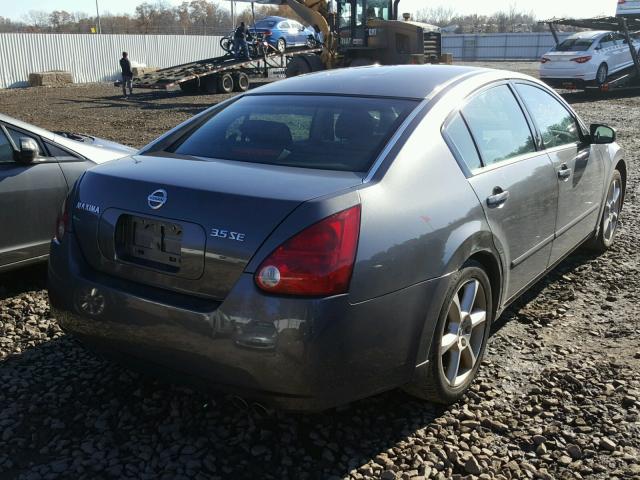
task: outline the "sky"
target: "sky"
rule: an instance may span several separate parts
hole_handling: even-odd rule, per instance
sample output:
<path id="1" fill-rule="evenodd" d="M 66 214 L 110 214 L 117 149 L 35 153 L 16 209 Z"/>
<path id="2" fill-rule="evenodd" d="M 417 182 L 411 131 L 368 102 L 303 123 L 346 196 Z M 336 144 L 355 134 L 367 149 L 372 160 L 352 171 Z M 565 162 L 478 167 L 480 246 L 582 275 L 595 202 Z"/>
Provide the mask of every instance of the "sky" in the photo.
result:
<path id="1" fill-rule="evenodd" d="M 616 0 L 476 0 L 402 0 L 400 4 L 401 11 L 415 11 L 420 8 L 442 6 L 453 9 L 457 12 L 464 14 L 476 13 L 481 14 L 489 14 L 499 11 L 508 11 L 513 4 L 518 11 L 534 13 L 539 20 L 554 17 L 579 17 L 583 18 L 600 15 L 615 15 Z M 0 16 L 4 16 L 16 20 L 21 20 L 25 14 L 31 10 L 42 10 L 46 11 L 61 10 L 72 12 L 84 12 L 91 15 L 95 14 L 95 0 L 23 0 L 19 1 L 1 0 Z M 143 0 L 98 0 L 101 12 L 122 13 L 133 13 L 136 6 Z M 182 3 L 182 0 L 169 0 L 168 3 L 175 5 Z"/>

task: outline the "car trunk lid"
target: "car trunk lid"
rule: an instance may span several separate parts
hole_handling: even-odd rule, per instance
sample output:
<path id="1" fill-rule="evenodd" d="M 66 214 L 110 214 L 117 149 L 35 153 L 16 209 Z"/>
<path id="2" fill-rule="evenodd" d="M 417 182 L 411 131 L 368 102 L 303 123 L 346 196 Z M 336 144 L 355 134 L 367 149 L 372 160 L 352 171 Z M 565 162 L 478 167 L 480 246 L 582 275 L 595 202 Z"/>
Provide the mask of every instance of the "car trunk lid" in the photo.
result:
<path id="1" fill-rule="evenodd" d="M 143 156 L 135 156 L 100 165 L 86 173 L 79 187 L 73 213 L 74 228 L 86 259 L 95 269 L 142 283 L 222 300 L 244 270 L 247 263 L 273 230 L 299 205 L 308 200 L 362 184 L 362 174 L 265 165 L 229 161 Z"/>

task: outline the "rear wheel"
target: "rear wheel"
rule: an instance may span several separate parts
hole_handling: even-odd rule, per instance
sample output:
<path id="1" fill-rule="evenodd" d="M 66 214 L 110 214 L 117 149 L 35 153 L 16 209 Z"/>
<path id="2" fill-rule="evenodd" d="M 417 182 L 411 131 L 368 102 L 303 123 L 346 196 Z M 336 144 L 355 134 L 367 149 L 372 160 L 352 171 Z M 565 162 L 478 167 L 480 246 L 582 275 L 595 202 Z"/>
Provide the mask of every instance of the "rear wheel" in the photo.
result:
<path id="1" fill-rule="evenodd" d="M 233 76 L 229 73 L 222 73 L 218 78 L 217 87 L 218 93 L 232 93 L 234 89 L 234 81 Z"/>
<path id="2" fill-rule="evenodd" d="M 281 53 L 285 53 L 286 49 L 286 42 L 284 38 L 281 38 L 277 40 L 276 46 L 277 50 Z"/>
<path id="3" fill-rule="evenodd" d="M 624 195 L 624 185 L 621 174 L 618 170 L 615 170 L 609 185 L 608 191 L 599 225 L 599 230 L 597 235 L 585 245 L 592 250 L 602 253 L 609 249 L 613 244 L 619 221 L 619 216 L 622 206 Z"/>
<path id="4" fill-rule="evenodd" d="M 239 72 L 233 75 L 234 85 L 234 90 L 238 92 L 244 92 L 248 90 L 250 85 L 250 81 L 248 75 L 243 72 Z"/>
<path id="5" fill-rule="evenodd" d="M 423 399 L 444 404 L 454 403 L 466 392 L 475 377 L 482 360 L 490 330 L 493 314 L 492 298 L 490 281 L 482 265 L 474 261 L 469 261 L 451 277 L 450 284 L 432 340 L 429 360 L 425 377 L 405 387 L 406 392 Z"/>
<path id="6" fill-rule="evenodd" d="M 599 67 L 596 74 L 596 81 L 599 86 L 605 84 L 608 76 L 608 67 L 606 63 L 602 63 Z"/>

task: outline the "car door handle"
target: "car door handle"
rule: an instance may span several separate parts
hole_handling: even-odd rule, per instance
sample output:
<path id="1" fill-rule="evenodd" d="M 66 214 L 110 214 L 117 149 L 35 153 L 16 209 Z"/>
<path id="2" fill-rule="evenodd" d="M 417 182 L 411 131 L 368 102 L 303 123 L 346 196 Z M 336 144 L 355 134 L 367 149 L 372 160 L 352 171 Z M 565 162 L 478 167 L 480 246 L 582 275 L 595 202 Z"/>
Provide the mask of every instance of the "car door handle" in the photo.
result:
<path id="1" fill-rule="evenodd" d="M 490 207 L 498 207 L 504 204 L 508 199 L 510 195 L 509 191 L 503 190 L 499 187 L 495 187 L 492 194 L 487 199 L 487 205 Z"/>
<path id="2" fill-rule="evenodd" d="M 572 170 L 565 164 L 563 164 L 558 172 L 558 177 L 562 180 L 567 180 L 571 175 Z"/>

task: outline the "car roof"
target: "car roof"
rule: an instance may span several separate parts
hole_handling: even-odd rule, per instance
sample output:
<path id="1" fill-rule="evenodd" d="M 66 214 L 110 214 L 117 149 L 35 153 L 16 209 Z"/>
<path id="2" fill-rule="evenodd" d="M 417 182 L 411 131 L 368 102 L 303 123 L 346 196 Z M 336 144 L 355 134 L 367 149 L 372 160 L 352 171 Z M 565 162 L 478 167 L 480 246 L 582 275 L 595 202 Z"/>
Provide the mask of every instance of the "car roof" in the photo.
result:
<path id="1" fill-rule="evenodd" d="M 247 95 L 262 94 L 293 94 L 297 93 L 314 94 L 374 96 L 423 99 L 435 91 L 460 78 L 500 71 L 476 67 L 443 65 L 397 65 L 393 66 L 372 66 L 329 70 L 295 77 L 272 83 L 254 90 Z M 506 78 L 516 75 L 512 72 L 504 72 Z"/>
<path id="2" fill-rule="evenodd" d="M 286 21 L 284 20 L 289 21 L 290 19 L 284 17 L 278 16 L 270 16 L 266 17 L 256 21 L 256 23 L 258 23 L 262 21 L 273 21 L 277 22 Z"/>
<path id="3" fill-rule="evenodd" d="M 568 37 L 566 38 L 570 38 L 572 39 L 576 38 L 593 39 L 604 35 L 612 32 L 604 31 L 585 31 L 581 32 L 578 32 L 574 33 Z"/>

